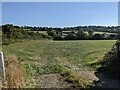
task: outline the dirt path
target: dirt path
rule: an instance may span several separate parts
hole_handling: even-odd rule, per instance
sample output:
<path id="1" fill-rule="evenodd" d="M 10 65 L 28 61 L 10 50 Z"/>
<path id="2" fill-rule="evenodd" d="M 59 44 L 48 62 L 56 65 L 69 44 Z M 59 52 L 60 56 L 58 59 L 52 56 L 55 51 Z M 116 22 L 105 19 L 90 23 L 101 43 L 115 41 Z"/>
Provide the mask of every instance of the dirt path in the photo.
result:
<path id="1" fill-rule="evenodd" d="M 86 69 L 84 70 L 79 70 L 79 68 L 75 67 L 77 68 L 73 67 L 71 68 L 76 72 L 78 72 L 81 77 L 85 78 L 90 82 L 91 82 L 95 84 L 95 87 L 102 88 L 119 88 L 120 84 L 120 82 L 118 80 L 112 79 L 108 77 L 103 73 L 98 72 L 94 71 L 90 71 Z"/>
<path id="2" fill-rule="evenodd" d="M 80 76 L 87 79 L 89 82 L 93 82 L 95 85 L 95 87 L 106 88 L 119 88 L 120 84 L 120 81 L 118 80 L 112 79 L 108 77 L 103 73 L 94 71 L 90 71 L 86 69 L 84 70 L 79 70 L 79 68 L 75 68 L 73 67 L 74 70 L 79 73 Z"/>
<path id="3" fill-rule="evenodd" d="M 117 88 L 119 87 L 118 82 L 118 80 L 114 80 L 106 77 L 105 76 L 103 73 L 99 73 L 95 71 L 90 71 L 85 68 L 84 69 L 84 70 L 80 68 L 73 64 L 72 64 L 69 62 L 64 58 L 56 57 L 56 58 L 58 62 L 58 64 L 68 67 L 72 72 L 78 75 L 83 78 L 84 78 L 90 82 L 95 84 L 95 87 L 106 88 Z M 38 79 L 39 83 L 38 87 L 43 88 L 70 88 L 70 84 L 69 84 L 64 81 L 63 80 L 60 74 L 47 74 L 49 75 L 44 75 L 40 76 L 39 81 Z"/>
<path id="4" fill-rule="evenodd" d="M 36 87 L 43 88 L 69 88 L 70 86 L 68 83 L 64 82 L 60 74 L 48 74 L 46 75 L 41 75 L 39 79 L 39 85 Z"/>

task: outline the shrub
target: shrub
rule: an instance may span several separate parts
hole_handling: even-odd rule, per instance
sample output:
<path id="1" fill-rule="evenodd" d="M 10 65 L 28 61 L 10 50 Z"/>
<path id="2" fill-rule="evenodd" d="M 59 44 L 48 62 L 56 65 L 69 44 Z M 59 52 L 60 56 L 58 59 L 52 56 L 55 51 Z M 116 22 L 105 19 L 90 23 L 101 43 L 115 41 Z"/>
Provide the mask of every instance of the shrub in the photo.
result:
<path id="1" fill-rule="evenodd" d="M 112 50 L 105 54 L 105 55 L 103 59 L 100 63 L 101 63 L 102 67 L 97 70 L 101 70 L 108 74 L 112 77 L 118 79 L 120 79 L 119 74 L 120 76 L 120 66 L 119 68 L 120 62 L 118 62 L 116 52 L 116 48 L 114 47 L 111 49 Z M 119 71 L 118 72 L 118 70 L 119 70 Z"/>
<path id="2" fill-rule="evenodd" d="M 77 38 L 75 34 L 70 34 L 66 36 L 65 39 L 68 40 L 75 40 Z"/>
<path id="3" fill-rule="evenodd" d="M 76 35 L 78 40 L 82 40 L 87 39 L 87 34 L 86 33 L 82 31 L 78 31 L 78 33 Z"/>
<path id="4" fill-rule="evenodd" d="M 54 37 L 53 40 L 61 40 L 62 38 L 62 37 L 57 35 L 57 36 Z"/>
<path id="5" fill-rule="evenodd" d="M 94 36 L 92 38 L 96 40 L 100 40 L 103 39 L 103 35 L 99 34 L 94 34 Z"/>

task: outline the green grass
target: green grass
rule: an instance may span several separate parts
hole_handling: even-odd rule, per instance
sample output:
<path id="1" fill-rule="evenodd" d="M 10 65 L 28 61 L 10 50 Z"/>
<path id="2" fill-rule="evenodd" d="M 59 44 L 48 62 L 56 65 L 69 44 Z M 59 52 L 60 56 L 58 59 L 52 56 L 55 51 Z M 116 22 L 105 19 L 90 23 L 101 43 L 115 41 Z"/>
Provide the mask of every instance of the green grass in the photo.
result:
<path id="1" fill-rule="evenodd" d="M 95 31 L 94 34 L 104 34 L 104 33 L 108 35 L 111 34 L 117 34 L 115 33 L 104 32 L 99 32 Z M 63 31 L 64 34 L 66 32 L 67 33 L 72 31 Z M 84 32 L 88 34 L 88 32 L 86 31 Z"/>
<path id="2" fill-rule="evenodd" d="M 94 34 L 104 34 L 104 33 L 108 35 L 113 34 L 117 34 L 115 33 L 104 32 L 94 32 Z M 87 34 L 89 33 L 87 32 L 86 32 Z"/>
<path id="3" fill-rule="evenodd" d="M 103 57 L 104 53 L 105 53 L 110 50 L 112 46 L 115 42 L 114 40 L 102 40 L 96 41 L 98 40 L 89 41 L 91 40 L 71 41 L 54 41 L 48 40 L 44 41 L 40 40 L 42 41 L 32 41 L 19 43 L 13 44 L 7 46 L 3 46 L 3 50 L 5 55 L 14 55 L 21 60 L 27 63 L 39 63 L 44 65 L 51 64 L 56 64 L 58 62 L 57 58 L 60 58 L 65 59 L 66 62 L 69 62 L 78 66 L 81 66 L 78 64 L 86 64 L 90 62 L 95 62 L 93 61 L 99 60 Z"/>
<path id="4" fill-rule="evenodd" d="M 115 40 L 87 40 L 69 41 L 59 41 L 45 40 L 42 40 L 38 41 L 33 41 L 23 42 L 7 45 L 3 46 L 3 49 L 5 56 L 15 55 L 21 63 L 22 61 L 23 63 L 23 64 L 26 69 L 27 76 L 31 77 L 42 74 L 59 73 L 61 72 L 64 67 L 77 66 L 75 67 L 85 70 L 87 67 L 87 70 L 96 70 L 99 66 L 97 63 L 98 61 L 102 59 L 103 55 L 110 50 L 112 46 L 115 42 Z"/>

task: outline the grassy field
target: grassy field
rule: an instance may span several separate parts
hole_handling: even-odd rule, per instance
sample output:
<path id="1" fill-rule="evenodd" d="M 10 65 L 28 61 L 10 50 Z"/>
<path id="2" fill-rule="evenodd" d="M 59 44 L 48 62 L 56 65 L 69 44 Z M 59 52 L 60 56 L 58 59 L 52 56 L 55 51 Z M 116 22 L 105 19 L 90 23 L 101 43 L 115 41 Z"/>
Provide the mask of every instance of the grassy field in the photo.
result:
<path id="1" fill-rule="evenodd" d="M 28 87 L 39 86 L 35 83 L 37 82 L 36 80 L 38 79 L 40 75 L 44 75 L 56 73 L 60 73 L 64 68 L 65 67 L 70 68 L 68 69 L 72 70 L 74 66 L 76 68 L 79 70 L 95 70 L 99 67 L 101 67 L 96 63 L 100 60 L 102 60 L 102 58 L 106 52 L 110 50 L 115 42 L 115 40 L 94 40 L 92 41 L 88 40 L 70 41 L 58 41 L 46 40 L 42 40 L 40 41 L 34 41 L 22 42 L 5 46 L 3 46 L 3 50 L 6 57 L 11 56 L 15 56 L 21 62 L 23 66 L 26 71 L 26 76 L 28 81 L 29 79 L 28 86 Z M 37 76 L 38 78 L 36 78 Z"/>
<path id="2" fill-rule="evenodd" d="M 94 32 L 94 34 L 104 34 L 104 33 L 109 35 L 110 34 L 117 34 L 115 33 L 104 32 Z"/>
<path id="3" fill-rule="evenodd" d="M 114 33 L 102 32 L 96 32 L 95 30 L 94 34 L 102 34 L 106 33 L 107 35 L 114 34 L 116 33 Z M 40 33 L 46 35 L 48 35 L 46 31 L 37 31 Z M 63 31 L 63 35 L 65 32 L 72 32 L 70 31 Z M 38 32 L 36 31 L 30 31 L 33 32 Z M 88 35 L 88 32 L 84 32 L 87 33 Z M 67 35 L 66 33 L 65 35 Z"/>
<path id="4" fill-rule="evenodd" d="M 104 34 L 105 33 L 109 35 L 110 34 L 117 34 L 115 33 L 104 32 L 99 32 L 95 31 L 94 34 Z M 70 31 L 63 31 L 63 33 L 72 32 Z M 86 31 L 84 32 L 88 34 L 88 32 Z M 44 33 L 45 33 L 45 32 L 44 31 Z"/>

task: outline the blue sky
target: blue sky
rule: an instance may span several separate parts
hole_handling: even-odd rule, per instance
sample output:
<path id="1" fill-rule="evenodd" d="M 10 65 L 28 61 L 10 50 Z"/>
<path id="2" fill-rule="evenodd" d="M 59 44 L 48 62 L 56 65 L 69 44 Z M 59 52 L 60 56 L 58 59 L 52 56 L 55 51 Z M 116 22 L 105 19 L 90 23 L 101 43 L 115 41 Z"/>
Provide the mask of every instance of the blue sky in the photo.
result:
<path id="1" fill-rule="evenodd" d="M 30 2 L 3 2 L 2 5 L 2 23 L 5 24 L 10 23 L 16 25 L 21 25 L 40 26 L 45 27 L 43 26 L 54 27 L 64 27 L 72 26 L 91 25 L 118 25 L 118 3 L 116 2 L 70 2 L 72 3 L 68 2 L 34 2 L 36 3 Z"/>

